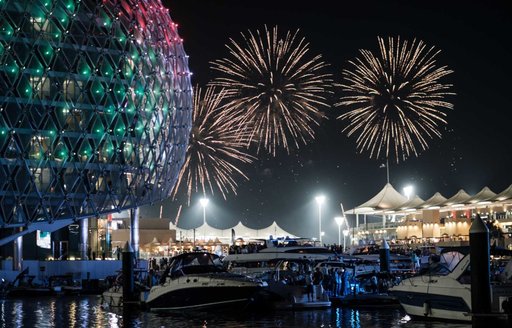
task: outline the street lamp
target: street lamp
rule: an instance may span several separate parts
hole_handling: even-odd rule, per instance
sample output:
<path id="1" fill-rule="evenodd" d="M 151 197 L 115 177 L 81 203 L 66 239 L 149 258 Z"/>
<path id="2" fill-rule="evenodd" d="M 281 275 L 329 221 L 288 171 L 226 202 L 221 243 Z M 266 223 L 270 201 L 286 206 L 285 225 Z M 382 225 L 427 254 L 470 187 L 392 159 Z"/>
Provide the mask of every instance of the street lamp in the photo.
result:
<path id="1" fill-rule="evenodd" d="M 413 193 L 413 186 L 409 185 L 403 188 L 403 191 L 408 200 L 410 199 L 410 195 L 411 197 Z"/>
<path id="2" fill-rule="evenodd" d="M 316 197 L 315 198 L 315 199 L 318 205 L 319 215 L 319 240 L 321 246 L 322 244 L 322 238 L 321 221 L 321 207 L 325 200 L 325 196 L 321 195 Z"/>
<path id="3" fill-rule="evenodd" d="M 209 199 L 207 198 L 201 198 L 200 201 L 200 203 L 203 208 L 203 224 L 207 223 L 206 222 L 206 207 L 209 202 Z"/>
<path id="4" fill-rule="evenodd" d="M 341 245 L 341 225 L 342 225 L 344 221 L 344 217 L 336 217 L 334 218 L 338 226 L 338 246 Z"/>
<path id="5" fill-rule="evenodd" d="M 345 252 L 346 246 L 346 237 L 347 237 L 349 233 L 349 229 L 345 229 L 344 231 L 343 229 L 343 237 L 344 235 L 343 242 L 343 252 Z"/>

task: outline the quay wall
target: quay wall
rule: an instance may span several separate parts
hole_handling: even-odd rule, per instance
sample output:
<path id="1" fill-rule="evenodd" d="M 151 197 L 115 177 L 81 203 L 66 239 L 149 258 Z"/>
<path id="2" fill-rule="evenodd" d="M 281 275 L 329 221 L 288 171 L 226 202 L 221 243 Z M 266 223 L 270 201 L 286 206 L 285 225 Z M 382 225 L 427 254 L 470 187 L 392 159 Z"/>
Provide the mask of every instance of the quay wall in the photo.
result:
<path id="1" fill-rule="evenodd" d="M 108 276 L 117 274 L 122 269 L 122 261 L 118 260 L 80 260 L 66 261 L 62 260 L 56 261 L 48 261 L 26 260 L 22 264 L 23 269 L 29 268 L 28 275 L 34 276 L 33 283 L 41 283 L 51 276 L 60 275 L 72 274 L 74 279 L 78 280 L 89 279 L 104 279 Z M 8 281 L 13 281 L 19 273 L 19 271 L 12 271 L 12 260 L 9 259 L 0 261 L 0 279 L 4 279 Z M 140 263 L 138 266 L 147 267 L 147 263 Z"/>

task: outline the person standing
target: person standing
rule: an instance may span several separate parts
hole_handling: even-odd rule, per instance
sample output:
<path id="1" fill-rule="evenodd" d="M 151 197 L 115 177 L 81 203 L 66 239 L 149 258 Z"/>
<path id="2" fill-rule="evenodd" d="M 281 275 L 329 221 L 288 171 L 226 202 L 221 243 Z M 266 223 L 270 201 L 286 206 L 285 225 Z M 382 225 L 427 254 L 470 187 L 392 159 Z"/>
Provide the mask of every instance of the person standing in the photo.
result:
<path id="1" fill-rule="evenodd" d="M 319 300 L 321 298 L 322 292 L 322 284 L 323 278 L 324 278 L 322 273 L 318 267 L 316 267 L 313 276 L 313 282 L 315 299 Z"/>
<path id="2" fill-rule="evenodd" d="M 313 300 L 313 279 L 310 271 L 306 271 L 305 273 L 305 277 L 306 291 L 308 299 L 308 302 L 312 302 Z"/>

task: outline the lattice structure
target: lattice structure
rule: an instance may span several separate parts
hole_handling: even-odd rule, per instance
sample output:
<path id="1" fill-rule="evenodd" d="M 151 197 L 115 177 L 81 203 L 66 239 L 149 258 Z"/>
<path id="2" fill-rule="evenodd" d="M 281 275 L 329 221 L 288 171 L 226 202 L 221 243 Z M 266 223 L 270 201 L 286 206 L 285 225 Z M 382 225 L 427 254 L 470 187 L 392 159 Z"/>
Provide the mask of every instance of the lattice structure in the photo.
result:
<path id="1" fill-rule="evenodd" d="M 94 216 L 142 205 L 166 198 L 170 193 L 183 162 L 191 126 L 192 94 L 187 58 L 175 25 L 159 0 L 0 0 L 0 228 L 34 222 Z"/>

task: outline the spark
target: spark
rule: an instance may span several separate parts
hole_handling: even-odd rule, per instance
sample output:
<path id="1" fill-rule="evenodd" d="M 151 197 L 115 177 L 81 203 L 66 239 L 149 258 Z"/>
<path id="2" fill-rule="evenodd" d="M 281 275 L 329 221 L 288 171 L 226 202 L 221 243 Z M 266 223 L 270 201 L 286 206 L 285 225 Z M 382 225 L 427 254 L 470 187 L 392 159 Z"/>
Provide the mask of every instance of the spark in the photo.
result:
<path id="1" fill-rule="evenodd" d="M 213 194 L 215 190 L 219 190 L 225 200 L 228 192 L 236 194 L 237 184 L 235 177 L 240 176 L 245 179 L 250 180 L 237 165 L 250 163 L 254 160 L 253 156 L 245 152 L 247 143 L 247 135 L 240 127 L 241 121 L 231 113 L 226 111 L 222 103 L 227 91 L 213 86 L 207 86 L 205 93 L 198 87 L 194 97 L 194 107 L 192 129 L 186 154 L 185 162 L 179 174 L 177 182 L 172 195 L 174 199 L 182 188 L 186 188 L 186 193 L 190 205 L 191 194 L 200 190 L 205 195 L 207 190 Z"/>
<path id="2" fill-rule="evenodd" d="M 226 46 L 229 51 L 229 56 L 212 62 L 212 68 L 221 74 L 213 83 L 226 88 L 229 99 L 226 106 L 229 110 L 237 113 L 246 124 L 246 130 L 250 137 L 248 142 L 256 142 L 258 154 L 262 148 L 274 157 L 278 148 L 283 147 L 289 154 L 291 145 L 299 148 L 300 144 L 306 144 L 309 139 L 314 139 L 314 127 L 319 125 L 324 115 L 319 108 L 327 105 L 325 95 L 330 92 L 331 75 L 323 72 L 327 65 L 322 59 L 321 55 L 310 55 L 309 43 L 298 35 L 299 30 L 293 33 L 289 30 L 283 37 L 278 32 L 277 26 L 269 30 L 266 25 L 264 31 L 241 33 L 242 43 L 231 39 Z"/>
<path id="3" fill-rule="evenodd" d="M 351 67 L 342 71 L 344 81 L 339 85 L 345 94 L 336 105 L 345 107 L 348 111 L 337 118 L 348 121 L 348 125 L 343 130 L 348 136 L 357 135 L 356 145 L 359 152 L 370 152 L 370 158 L 394 156 L 398 162 L 428 149 L 428 142 L 435 138 L 441 138 L 440 125 L 446 124 L 446 110 L 454 109 L 452 104 L 446 100 L 446 96 L 455 95 L 450 90 L 453 85 L 443 83 L 439 80 L 454 72 L 445 66 L 438 67 L 435 62 L 440 50 L 428 46 L 422 41 L 401 41 L 399 37 L 395 38 L 389 37 L 387 44 L 383 38 L 378 37 L 380 52 L 377 56 L 369 50 L 360 50 L 361 56 L 349 62 Z"/>

